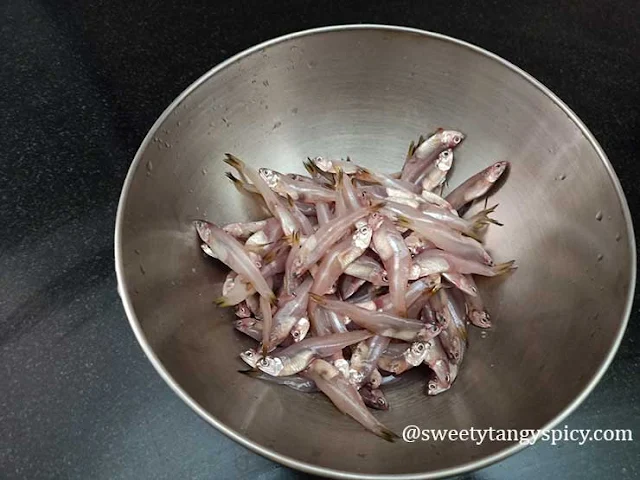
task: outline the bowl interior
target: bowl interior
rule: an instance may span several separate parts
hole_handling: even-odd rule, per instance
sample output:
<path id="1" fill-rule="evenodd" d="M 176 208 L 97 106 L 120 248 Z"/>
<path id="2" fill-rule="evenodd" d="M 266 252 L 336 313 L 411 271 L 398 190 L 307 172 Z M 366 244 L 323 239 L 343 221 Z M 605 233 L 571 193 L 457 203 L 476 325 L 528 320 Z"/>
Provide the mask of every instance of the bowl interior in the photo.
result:
<path id="1" fill-rule="evenodd" d="M 505 227 L 491 227 L 485 242 L 498 261 L 516 259 L 520 268 L 512 275 L 479 283 L 495 326 L 483 336 L 473 327 L 462 371 L 450 392 L 431 398 L 423 394 L 427 373 L 416 368 L 403 382 L 385 389 L 392 408 L 376 415 L 396 432 L 411 424 L 430 429 L 479 428 L 538 429 L 565 412 L 591 383 L 616 346 L 625 323 L 634 272 L 632 236 L 615 178 L 594 144 L 566 110 L 522 74 L 492 56 L 446 38 L 405 30 L 350 28 L 294 36 L 256 48 L 206 75 L 167 111 L 148 136 L 135 160 L 122 200 L 118 228 L 119 279 L 132 321 L 173 382 L 204 410 L 207 419 L 271 457 L 280 456 L 290 465 L 361 474 L 430 474 L 482 461 L 513 446 L 510 442 L 422 442 L 389 444 L 363 430 L 359 425 L 340 413 L 324 398 L 257 381 L 236 373 L 244 365 L 236 355 L 255 343 L 232 329 L 233 311 L 217 309 L 211 301 L 218 295 L 227 270 L 201 253 L 191 221 L 200 217 L 219 223 L 255 219 L 259 214 L 250 199 L 238 193 L 224 175 L 223 153 L 231 151 L 253 165 L 303 174 L 302 162 L 307 156 L 350 157 L 357 162 L 389 173 L 400 169 L 410 141 L 441 126 L 461 129 L 468 137 L 457 150 L 451 187 L 493 162 L 506 159 L 513 163 L 505 183 L 488 201 L 499 204 L 496 215 Z"/>

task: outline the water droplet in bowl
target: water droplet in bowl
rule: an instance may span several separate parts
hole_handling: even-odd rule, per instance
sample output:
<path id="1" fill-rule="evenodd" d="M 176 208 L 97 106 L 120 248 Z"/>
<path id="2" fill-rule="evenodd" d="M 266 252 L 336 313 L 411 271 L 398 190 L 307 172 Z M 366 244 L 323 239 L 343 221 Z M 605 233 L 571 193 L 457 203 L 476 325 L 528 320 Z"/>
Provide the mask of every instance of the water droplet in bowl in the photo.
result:
<path id="1" fill-rule="evenodd" d="M 597 259 L 598 263 L 599 262 L 603 260 L 603 254 L 598 254 Z"/>
<path id="2" fill-rule="evenodd" d="M 204 167 L 201 171 L 201 172 L 203 176 L 207 174 L 207 171 Z"/>
<path id="3" fill-rule="evenodd" d="M 601 211 L 599 211 L 597 212 L 595 217 L 597 221 L 601 221 L 603 217 L 603 215 Z"/>
<path id="4" fill-rule="evenodd" d="M 620 233 L 617 233 L 615 239 L 616 242 L 619 242 L 621 239 L 621 237 Z"/>

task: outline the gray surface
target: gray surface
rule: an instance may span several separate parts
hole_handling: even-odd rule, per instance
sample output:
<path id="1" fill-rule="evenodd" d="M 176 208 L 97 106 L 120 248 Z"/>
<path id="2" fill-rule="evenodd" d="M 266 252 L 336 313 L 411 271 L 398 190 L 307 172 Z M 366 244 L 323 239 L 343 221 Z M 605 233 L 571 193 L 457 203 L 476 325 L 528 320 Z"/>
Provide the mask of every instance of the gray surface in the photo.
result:
<path id="1" fill-rule="evenodd" d="M 361 20 L 405 24 L 438 31 L 469 40 L 508 58 L 540 79 L 572 107 L 601 141 L 621 179 L 634 213 L 640 204 L 637 157 L 639 120 L 637 82 L 638 18 L 637 2 L 619 2 L 615 6 L 589 1 L 574 7 L 540 3 L 519 7 L 458 3 L 446 8 L 392 1 L 380 6 L 353 3 L 349 8 L 309 2 L 309 13 L 287 2 L 257 12 L 246 3 L 227 8 L 204 5 L 179 6 L 173 2 L 129 5 L 124 3 L 11 1 L 3 3 L 0 18 L 0 84 L 4 90 L 0 100 L 0 289 L 3 293 L 0 302 L 0 470 L 4 478 L 234 478 L 245 473 L 260 478 L 302 478 L 236 446 L 194 415 L 159 378 L 138 347 L 126 321 L 116 293 L 112 262 L 112 230 L 118 193 L 135 149 L 159 113 L 188 83 L 228 55 L 273 36 L 316 25 Z M 553 476 L 579 479 L 612 476 L 638 478 L 638 441 L 632 444 L 538 445 L 477 474 L 473 478 L 534 478 Z M 639 428 L 638 342 L 640 338 L 635 308 L 624 342 L 610 370 L 591 396 L 566 423 L 574 428 Z"/>

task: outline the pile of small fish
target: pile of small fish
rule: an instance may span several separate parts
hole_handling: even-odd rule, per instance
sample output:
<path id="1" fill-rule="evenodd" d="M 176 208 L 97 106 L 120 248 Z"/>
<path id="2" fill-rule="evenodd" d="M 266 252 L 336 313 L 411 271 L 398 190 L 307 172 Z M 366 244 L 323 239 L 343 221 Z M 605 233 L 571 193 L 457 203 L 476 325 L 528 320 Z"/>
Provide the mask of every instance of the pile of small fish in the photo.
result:
<path id="1" fill-rule="evenodd" d="M 224 161 L 238 172 L 226 174 L 240 191 L 258 201 L 270 216 L 264 220 L 220 226 L 201 220 L 194 222 L 205 253 L 231 268 L 216 302 L 219 306 L 236 306 L 236 329 L 260 342 L 259 347 L 239 354 L 251 368 L 243 373 L 305 392 L 321 391 L 342 411 L 382 438 L 392 441 L 398 436 L 380 423 L 366 407 L 384 410 L 390 408 L 381 388 L 409 369 L 422 365 L 429 377 L 425 394 L 436 395 L 452 387 L 467 348 L 467 323 L 486 329 L 492 325 L 472 275 L 497 276 L 516 268 L 513 261 L 495 264 L 480 239 L 489 224 L 502 225 L 490 216 L 498 205 L 468 217 L 462 216 L 471 203 L 485 197 L 509 165 L 500 161 L 477 173 L 445 196 L 441 196 L 454 159 L 453 149 L 466 138 L 458 131 L 438 129 L 433 135 L 411 143 L 401 173 L 381 174 L 348 160 L 309 159 L 304 165 L 309 175 L 284 174 L 265 168 L 256 170 L 229 153 Z"/>

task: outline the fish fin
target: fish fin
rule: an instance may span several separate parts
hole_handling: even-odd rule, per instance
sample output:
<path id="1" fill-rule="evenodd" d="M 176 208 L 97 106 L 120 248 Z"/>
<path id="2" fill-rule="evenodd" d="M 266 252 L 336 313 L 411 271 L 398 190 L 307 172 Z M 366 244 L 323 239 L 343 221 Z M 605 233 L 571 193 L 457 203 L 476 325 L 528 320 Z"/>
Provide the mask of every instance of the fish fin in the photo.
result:
<path id="1" fill-rule="evenodd" d="M 243 170 L 245 166 L 243 161 L 241 160 L 237 157 L 232 154 L 228 153 L 225 153 L 225 157 L 224 162 L 231 166 L 240 172 L 241 171 Z"/>
<path id="2" fill-rule="evenodd" d="M 369 169 L 362 167 L 360 168 L 359 168 L 356 174 L 356 178 L 359 180 L 364 181 L 370 183 L 380 184 L 381 182 L 373 176 L 373 175 Z"/>
<path id="3" fill-rule="evenodd" d="M 396 221 L 397 224 L 402 227 L 411 229 L 412 223 L 410 219 L 405 216 L 401 214 L 397 216 Z"/>
<path id="4" fill-rule="evenodd" d="M 253 378 L 257 378 L 260 374 L 262 372 L 258 371 L 260 370 L 248 368 L 250 369 L 241 370 L 237 370 L 239 374 L 240 373 L 246 375 Z"/>
<path id="5" fill-rule="evenodd" d="M 311 300 L 320 305 L 324 305 L 326 303 L 324 297 L 320 295 L 310 292 L 309 291 L 309 296 Z"/>
<path id="6" fill-rule="evenodd" d="M 346 162 L 351 162 L 351 160 L 349 156 L 346 157 Z"/>
<path id="7" fill-rule="evenodd" d="M 426 139 L 423 135 L 420 135 L 418 141 L 416 145 L 416 148 L 423 144 Z"/>
<path id="8" fill-rule="evenodd" d="M 371 213 L 377 212 L 383 208 L 386 204 L 386 202 L 384 201 L 380 201 L 382 202 L 379 202 L 369 205 L 368 210 Z"/>
<path id="9" fill-rule="evenodd" d="M 381 438 L 389 442 L 394 442 L 401 437 L 391 430 L 383 425 L 379 423 L 378 427 L 374 433 Z"/>
<path id="10" fill-rule="evenodd" d="M 510 261 L 498 264 L 492 267 L 492 268 L 496 275 L 501 275 L 518 268 L 515 264 L 515 260 Z"/>
<path id="11" fill-rule="evenodd" d="M 406 155 L 406 160 L 407 160 L 412 157 L 415 151 L 416 146 L 414 141 L 411 141 Z"/>

